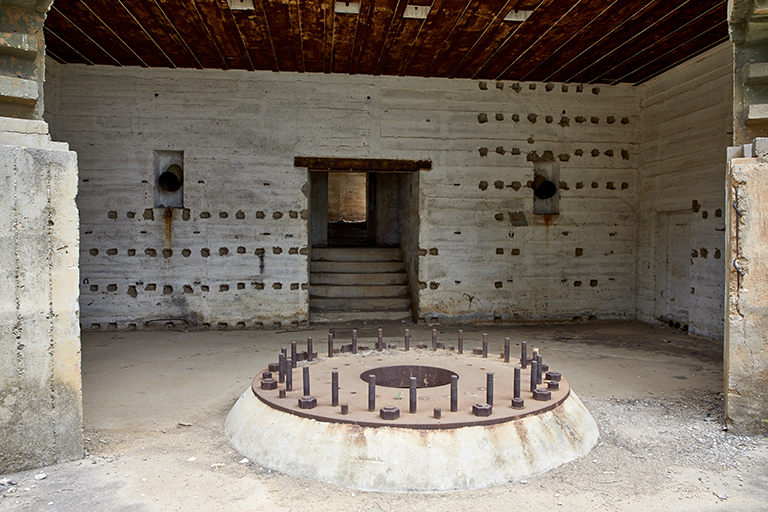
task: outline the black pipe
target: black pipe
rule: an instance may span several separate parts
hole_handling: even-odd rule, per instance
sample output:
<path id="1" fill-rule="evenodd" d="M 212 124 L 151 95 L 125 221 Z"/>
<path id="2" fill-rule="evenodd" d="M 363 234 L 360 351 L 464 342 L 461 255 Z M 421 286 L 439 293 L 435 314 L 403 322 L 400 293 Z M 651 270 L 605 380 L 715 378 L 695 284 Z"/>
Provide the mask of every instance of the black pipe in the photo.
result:
<path id="1" fill-rule="evenodd" d="M 332 406 L 338 406 L 338 401 L 339 388 L 338 375 L 339 377 L 338 371 L 332 371 Z"/>
<path id="2" fill-rule="evenodd" d="M 458 408 L 458 375 L 451 375 L 451 388 L 450 408 L 451 412 L 457 412 Z"/>
<path id="3" fill-rule="evenodd" d="M 368 398 L 368 411 L 375 411 L 375 403 L 376 383 L 376 379 L 375 375 L 369 375 Z"/>
<path id="4" fill-rule="evenodd" d="M 526 369 L 527 367 L 527 342 L 522 340 L 521 345 L 521 358 L 520 362 L 522 369 Z"/>
<path id="5" fill-rule="evenodd" d="M 486 396 L 486 403 L 492 406 L 494 398 L 494 376 L 493 372 L 487 372 Z"/>
<path id="6" fill-rule="evenodd" d="M 286 361 L 286 372 L 285 379 L 286 391 L 292 391 L 292 376 L 293 362 L 289 357 Z"/>

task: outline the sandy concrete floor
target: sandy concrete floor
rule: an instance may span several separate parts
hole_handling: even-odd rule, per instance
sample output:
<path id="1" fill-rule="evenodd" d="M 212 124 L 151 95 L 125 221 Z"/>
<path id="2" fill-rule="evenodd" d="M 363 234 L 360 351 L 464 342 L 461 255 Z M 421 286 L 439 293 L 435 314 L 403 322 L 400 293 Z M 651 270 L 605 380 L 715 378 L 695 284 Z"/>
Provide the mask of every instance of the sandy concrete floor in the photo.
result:
<path id="1" fill-rule="evenodd" d="M 465 347 L 480 346 L 481 332 L 488 332 L 493 354 L 501 352 L 504 336 L 510 336 L 516 352 L 521 339 L 541 348 L 549 365 L 564 374 L 602 429 L 599 442 L 588 456 L 526 481 L 486 489 L 427 494 L 362 492 L 276 473 L 235 453 L 222 434 L 227 412 L 255 375 L 275 359 L 280 347 L 313 336 L 321 354 L 329 327 L 290 331 L 165 332 L 108 332 L 83 334 L 83 376 L 85 460 L 0 477 L 0 510 L 63 510 L 144 511 L 167 510 L 376 510 L 384 509 L 441 510 L 515 509 L 520 506 L 569 510 L 765 510 L 768 499 L 768 442 L 762 437 L 735 436 L 723 430 L 722 385 L 722 348 L 720 344 L 668 330 L 627 323 L 543 326 L 465 327 Z M 430 341 L 430 328 L 410 325 L 413 343 Z M 403 324 L 385 325 L 385 336 L 401 343 Z M 457 327 L 439 327 L 440 340 L 453 345 Z M 375 340 L 375 327 L 362 326 L 358 331 L 361 342 Z M 348 343 L 350 328 L 334 328 L 337 338 Z"/>

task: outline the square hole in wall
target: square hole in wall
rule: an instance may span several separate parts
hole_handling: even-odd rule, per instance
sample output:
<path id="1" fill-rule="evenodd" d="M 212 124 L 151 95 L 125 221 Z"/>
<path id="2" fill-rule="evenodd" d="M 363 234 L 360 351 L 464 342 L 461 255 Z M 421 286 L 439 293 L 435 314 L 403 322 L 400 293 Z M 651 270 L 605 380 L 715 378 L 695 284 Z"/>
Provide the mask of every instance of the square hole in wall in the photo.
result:
<path id="1" fill-rule="evenodd" d="M 532 184 L 534 204 L 533 209 L 533 214 L 559 214 L 559 162 L 544 161 L 535 163 Z"/>
<path id="2" fill-rule="evenodd" d="M 155 208 L 183 208 L 184 168 L 183 155 L 183 151 L 167 151 L 157 150 L 154 152 L 155 188 Z"/>

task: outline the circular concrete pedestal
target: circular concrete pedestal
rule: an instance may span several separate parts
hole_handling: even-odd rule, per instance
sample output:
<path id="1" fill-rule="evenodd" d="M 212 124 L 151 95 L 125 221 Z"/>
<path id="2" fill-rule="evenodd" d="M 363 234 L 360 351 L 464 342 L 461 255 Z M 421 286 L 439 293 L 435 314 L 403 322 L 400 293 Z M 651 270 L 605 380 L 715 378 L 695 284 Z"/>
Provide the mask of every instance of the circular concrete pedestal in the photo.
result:
<path id="1" fill-rule="evenodd" d="M 225 422 L 225 433 L 235 448 L 245 456 L 269 468 L 289 474 L 363 490 L 390 491 L 437 491 L 486 487 L 521 480 L 544 472 L 588 453 L 598 440 L 598 429 L 594 420 L 573 391 L 556 407 L 547 411 L 510 420 L 499 424 L 428 430 L 414 428 L 368 427 L 345 423 L 333 423 L 302 417 L 270 407 L 258 399 L 249 387 L 233 407 Z"/>

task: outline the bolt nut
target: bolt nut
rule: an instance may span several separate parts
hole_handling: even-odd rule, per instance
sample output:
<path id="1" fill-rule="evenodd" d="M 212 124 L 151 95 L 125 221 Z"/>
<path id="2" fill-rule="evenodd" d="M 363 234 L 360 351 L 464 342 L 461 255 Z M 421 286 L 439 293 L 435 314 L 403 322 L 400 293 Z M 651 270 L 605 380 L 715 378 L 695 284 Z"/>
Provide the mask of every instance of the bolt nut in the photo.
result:
<path id="1" fill-rule="evenodd" d="M 271 379 L 272 377 L 272 372 L 270 371 L 266 371 L 262 373 L 262 379 Z"/>
<path id="2" fill-rule="evenodd" d="M 416 346 L 417 349 L 425 349 L 427 348 L 427 344 L 425 343 L 417 343 Z"/>
<path id="3" fill-rule="evenodd" d="M 433 409 L 435 410 L 433 411 L 435 420 L 436 419 L 441 419 L 441 408 L 438 407 Z"/>
<path id="4" fill-rule="evenodd" d="M 268 378 L 266 379 L 261 380 L 261 389 L 264 390 L 273 390 L 277 389 L 278 385 L 277 381 L 272 378 Z"/>
<path id="5" fill-rule="evenodd" d="M 492 406 L 488 404 L 474 404 L 472 408 L 472 412 L 475 416 L 482 417 L 488 417 L 492 415 Z"/>
<path id="6" fill-rule="evenodd" d="M 300 409 L 314 409 L 317 405 L 317 399 L 312 396 L 303 396 L 298 399 L 298 404 Z"/>
<path id="7" fill-rule="evenodd" d="M 400 412 L 399 408 L 392 406 L 385 406 L 380 409 L 380 417 L 384 420 L 397 420 L 400 416 Z"/>
<path id="8" fill-rule="evenodd" d="M 279 363 L 275 362 L 271 362 L 273 363 L 269 363 L 268 368 L 269 371 L 272 372 L 278 372 L 279 370 Z"/>
<path id="9" fill-rule="evenodd" d="M 533 399 L 537 401 L 547 401 L 551 400 L 551 391 L 544 389 L 535 389 L 533 392 Z"/>
<path id="10" fill-rule="evenodd" d="M 511 407 L 514 409 L 523 409 L 524 407 L 524 400 L 520 398 L 513 398 L 511 403 Z"/>
<path id="11" fill-rule="evenodd" d="M 349 405 L 345 403 L 343 405 L 342 403 L 340 407 L 341 409 L 341 414 L 343 415 L 347 415 L 349 412 Z"/>
<path id="12" fill-rule="evenodd" d="M 481 347 L 477 347 L 473 348 L 473 355 L 478 355 L 482 356 L 483 354 L 483 348 Z"/>
<path id="13" fill-rule="evenodd" d="M 547 386 L 548 390 L 552 391 L 556 391 L 559 390 L 559 382 L 557 381 L 549 381 Z"/>
<path id="14" fill-rule="evenodd" d="M 542 364 L 541 367 L 542 372 L 548 372 L 549 368 L 550 367 L 546 364 Z"/>
<path id="15" fill-rule="evenodd" d="M 280 388 L 279 391 L 279 398 L 283 399 L 286 398 L 286 389 L 284 388 Z"/>
<path id="16" fill-rule="evenodd" d="M 555 381 L 559 382 L 561 379 L 561 374 L 557 372 L 551 371 L 547 371 L 546 374 L 545 378 L 546 380 Z"/>

